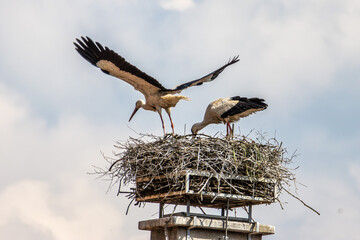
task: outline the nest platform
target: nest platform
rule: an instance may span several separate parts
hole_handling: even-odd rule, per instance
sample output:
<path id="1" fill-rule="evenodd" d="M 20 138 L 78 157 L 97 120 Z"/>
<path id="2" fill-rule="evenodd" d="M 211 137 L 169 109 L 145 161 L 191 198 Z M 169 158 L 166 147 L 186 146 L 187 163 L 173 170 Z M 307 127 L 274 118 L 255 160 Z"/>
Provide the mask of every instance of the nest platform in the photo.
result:
<path id="1" fill-rule="evenodd" d="M 217 208 L 223 208 L 227 206 L 231 208 L 261 204 L 269 204 L 275 202 L 284 186 L 295 180 L 293 173 L 287 167 L 292 158 L 283 157 L 286 151 L 278 141 L 273 138 L 269 140 L 260 135 L 255 141 L 247 137 L 237 136 L 231 139 L 199 135 L 195 138 L 191 135 L 168 135 L 161 137 L 150 135 L 142 135 L 138 138 L 130 138 L 124 142 L 117 142 L 115 146 L 117 150 L 114 158 L 105 158 L 111 164 L 107 170 L 98 169 L 97 173 L 110 177 L 111 186 L 118 184 L 118 193 L 126 193 L 131 202 L 135 201 L 135 205 L 140 205 L 145 202 L 151 202 L 165 204 L 187 205 Z M 130 191 L 122 191 L 125 186 L 130 187 Z"/>
<path id="2" fill-rule="evenodd" d="M 148 177 L 136 179 L 136 188 L 135 192 L 137 202 L 149 202 L 166 204 L 187 205 L 214 208 L 233 208 L 261 204 L 269 204 L 275 202 L 276 196 L 276 180 L 272 179 L 255 179 L 245 176 L 220 176 L 211 172 L 188 170 L 181 172 L 176 180 L 182 183 L 181 185 L 172 182 L 172 178 L 168 178 L 164 175 L 156 177 L 152 179 Z M 147 186 L 151 180 L 151 187 Z"/>

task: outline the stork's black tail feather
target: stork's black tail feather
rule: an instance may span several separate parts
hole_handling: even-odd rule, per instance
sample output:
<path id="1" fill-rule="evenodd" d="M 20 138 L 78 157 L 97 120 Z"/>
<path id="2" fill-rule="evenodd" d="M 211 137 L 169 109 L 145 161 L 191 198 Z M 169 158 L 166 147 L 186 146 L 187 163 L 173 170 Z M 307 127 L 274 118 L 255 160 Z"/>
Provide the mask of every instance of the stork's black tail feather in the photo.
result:
<path id="1" fill-rule="evenodd" d="M 251 98 L 236 96 L 230 98 L 231 100 L 235 100 L 239 101 L 236 105 L 227 111 L 222 114 L 221 117 L 224 118 L 238 114 L 246 111 L 252 109 L 257 110 L 255 109 L 261 110 L 265 109 L 269 106 L 264 102 L 266 100 L 259 98 Z"/>
<path id="2" fill-rule="evenodd" d="M 251 104 L 258 105 L 259 108 L 266 108 L 269 106 L 264 102 L 265 100 L 260 98 L 254 97 L 256 98 L 239 97 L 241 96 L 235 96 L 230 98 L 231 100 L 235 100 L 242 101 L 242 102 Z"/>

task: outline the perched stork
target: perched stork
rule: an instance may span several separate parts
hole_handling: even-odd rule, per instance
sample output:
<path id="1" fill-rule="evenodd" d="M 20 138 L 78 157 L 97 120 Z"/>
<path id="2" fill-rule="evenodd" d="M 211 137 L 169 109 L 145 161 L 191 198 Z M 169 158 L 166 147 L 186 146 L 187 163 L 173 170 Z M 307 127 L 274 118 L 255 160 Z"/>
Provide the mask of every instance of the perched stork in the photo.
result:
<path id="1" fill-rule="evenodd" d="M 191 100 L 184 96 L 174 94 L 179 93 L 186 88 L 203 84 L 205 82 L 209 82 L 213 80 L 227 67 L 239 61 L 238 56 L 231 59 L 225 65 L 201 78 L 177 86 L 177 87 L 170 89 L 166 88 L 155 79 L 148 75 L 129 63 L 122 57 L 112 50 L 107 47 L 104 48 L 101 44 L 92 40 L 88 37 L 81 37 L 81 39 L 76 39 L 77 42 L 74 42 L 77 52 L 88 61 L 95 66 L 100 68 L 103 72 L 118 78 L 130 84 L 137 90 L 141 92 L 145 96 L 145 100 L 138 100 L 136 103 L 135 108 L 129 120 L 130 121 L 138 109 L 142 108 L 146 110 L 154 111 L 159 114 L 165 135 L 165 128 L 162 116 L 162 110 L 164 108 L 170 119 L 173 135 L 174 133 L 174 125 L 171 116 L 171 108 L 176 106 L 176 105 L 180 99 Z"/>
<path id="2" fill-rule="evenodd" d="M 253 113 L 266 109 L 268 105 L 264 101 L 264 99 L 256 98 L 249 98 L 237 96 L 229 98 L 221 98 L 210 103 L 207 108 L 205 112 L 204 118 L 202 122 L 196 123 L 191 127 L 192 134 L 196 134 L 202 129 L 208 125 L 211 124 L 225 123 L 227 126 L 227 137 L 232 131 L 230 124 L 232 122 L 238 121 L 240 118 L 244 118 Z"/>

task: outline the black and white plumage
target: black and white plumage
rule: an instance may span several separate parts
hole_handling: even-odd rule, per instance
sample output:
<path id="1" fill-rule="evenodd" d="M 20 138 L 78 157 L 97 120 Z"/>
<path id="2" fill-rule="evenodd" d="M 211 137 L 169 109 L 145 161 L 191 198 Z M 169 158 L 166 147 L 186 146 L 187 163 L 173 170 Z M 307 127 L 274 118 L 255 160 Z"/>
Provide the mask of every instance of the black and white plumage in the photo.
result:
<path id="1" fill-rule="evenodd" d="M 227 126 L 227 135 L 232 132 L 231 128 L 230 123 L 238 121 L 240 118 L 244 118 L 253 113 L 266 109 L 268 105 L 264 101 L 264 99 L 256 98 L 249 98 L 236 96 L 229 98 L 221 98 L 210 103 L 207 108 L 205 112 L 204 118 L 202 122 L 196 123 L 193 125 L 191 130 L 193 134 L 196 134 L 202 129 L 208 125 L 211 124 L 225 123 Z"/>
<path id="2" fill-rule="evenodd" d="M 176 105 L 180 99 L 191 100 L 184 96 L 174 94 L 179 93 L 186 88 L 203 84 L 205 82 L 209 82 L 213 80 L 227 67 L 239 61 L 238 56 L 233 58 L 227 63 L 218 69 L 201 78 L 179 85 L 177 87 L 170 89 L 166 88 L 160 83 L 157 80 L 143 72 L 128 62 L 122 57 L 112 50 L 107 47 L 103 47 L 100 43 L 95 42 L 88 37 L 81 37 L 81 40 L 77 38 L 75 44 L 76 50 L 79 54 L 93 65 L 100 68 L 103 72 L 118 78 L 132 85 L 137 90 L 141 92 L 145 96 L 145 100 L 138 100 L 136 103 L 135 108 L 129 120 L 130 121 L 138 109 L 142 108 L 146 110 L 155 111 L 159 114 L 164 132 L 165 134 L 165 128 L 161 112 L 164 108 L 170 119 L 173 134 L 174 132 L 174 126 L 171 117 L 171 108 L 176 106 Z"/>

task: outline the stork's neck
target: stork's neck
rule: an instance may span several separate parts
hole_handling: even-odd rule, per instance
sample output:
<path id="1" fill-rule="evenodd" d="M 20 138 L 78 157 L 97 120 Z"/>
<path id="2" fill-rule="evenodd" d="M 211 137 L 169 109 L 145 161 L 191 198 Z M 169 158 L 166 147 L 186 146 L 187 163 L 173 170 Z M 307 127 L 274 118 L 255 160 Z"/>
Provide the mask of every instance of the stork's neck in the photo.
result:
<path id="1" fill-rule="evenodd" d="M 192 128 L 194 130 L 196 131 L 194 132 L 197 132 L 204 128 L 205 127 L 209 124 L 207 121 L 203 120 L 202 122 L 195 123 Z"/>

